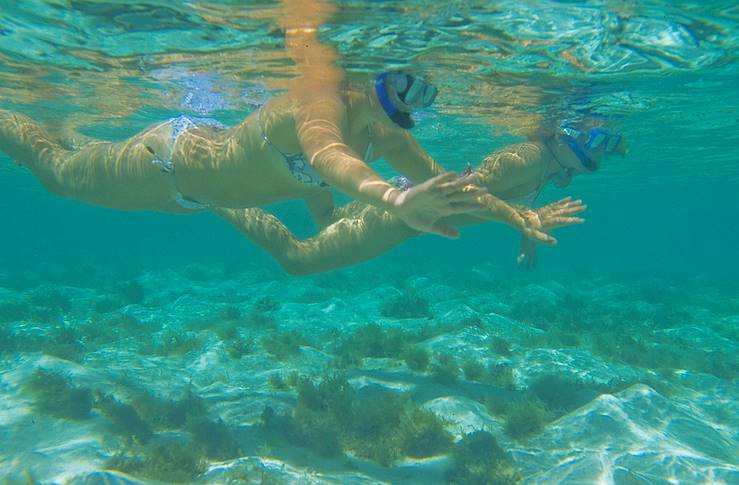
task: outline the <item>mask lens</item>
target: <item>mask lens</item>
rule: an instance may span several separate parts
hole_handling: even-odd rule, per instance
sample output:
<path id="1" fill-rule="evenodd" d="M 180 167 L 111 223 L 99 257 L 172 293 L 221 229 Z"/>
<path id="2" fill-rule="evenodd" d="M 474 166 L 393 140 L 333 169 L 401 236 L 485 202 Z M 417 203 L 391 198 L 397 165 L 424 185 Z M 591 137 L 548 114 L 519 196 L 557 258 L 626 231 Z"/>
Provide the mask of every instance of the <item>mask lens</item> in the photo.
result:
<path id="1" fill-rule="evenodd" d="M 407 89 L 408 85 L 408 77 L 404 74 L 397 73 L 392 75 L 392 85 L 396 92 L 396 93 L 401 94 Z"/>
<path id="2" fill-rule="evenodd" d="M 423 82 L 414 78 L 405 96 L 405 103 L 411 106 L 418 107 L 421 105 L 423 98 L 423 93 L 425 85 Z"/>
<path id="3" fill-rule="evenodd" d="M 432 85 L 426 85 L 426 89 L 424 91 L 423 96 L 423 100 L 422 107 L 428 107 L 432 105 L 435 99 L 438 94 L 438 91 L 436 87 Z"/>
<path id="4" fill-rule="evenodd" d="M 591 133 L 588 141 L 585 145 L 590 149 L 596 149 L 600 147 L 605 142 L 607 137 L 606 133 L 602 132 Z"/>
<path id="5" fill-rule="evenodd" d="M 606 143 L 606 150 L 605 148 L 606 153 L 612 153 L 616 151 L 621 141 L 621 137 L 620 135 L 616 135 L 614 136 L 610 136 Z"/>

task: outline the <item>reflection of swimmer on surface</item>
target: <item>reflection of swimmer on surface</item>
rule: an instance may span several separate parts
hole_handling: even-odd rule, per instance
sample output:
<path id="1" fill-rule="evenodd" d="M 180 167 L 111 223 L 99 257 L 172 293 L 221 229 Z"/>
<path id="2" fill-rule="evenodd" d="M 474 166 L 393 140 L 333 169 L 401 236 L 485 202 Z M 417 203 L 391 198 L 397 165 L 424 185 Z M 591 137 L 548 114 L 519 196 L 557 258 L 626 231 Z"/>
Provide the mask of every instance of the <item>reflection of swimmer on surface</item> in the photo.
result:
<path id="1" fill-rule="evenodd" d="M 292 274 L 309 274 L 357 264 L 382 254 L 419 233 L 391 214 L 375 207 L 354 202 L 333 211 L 338 219 L 314 237 L 299 241 L 277 218 L 260 209 L 233 210 L 229 209 L 216 209 L 218 213 L 233 224 L 247 237 L 271 254 L 285 270 Z M 552 182 L 561 187 L 567 186 L 574 175 L 596 171 L 605 155 L 625 154 L 625 142 L 621 135 L 610 133 L 599 119 L 594 126 L 591 120 L 577 125 L 563 125 L 552 132 L 540 134 L 541 140 L 506 147 L 487 156 L 473 172 L 480 184 L 492 194 L 507 200 L 524 200 L 531 205 L 547 183 Z M 548 232 L 556 228 L 583 222 L 577 215 L 587 209 L 581 202 L 567 198 L 536 209 L 514 203 L 518 215 L 526 220 L 529 227 Z M 536 242 L 524 234 L 518 261 L 529 267 L 536 263 Z M 444 222 L 455 226 L 484 223 L 485 214 L 477 213 L 478 217 L 462 216 L 451 217 Z"/>

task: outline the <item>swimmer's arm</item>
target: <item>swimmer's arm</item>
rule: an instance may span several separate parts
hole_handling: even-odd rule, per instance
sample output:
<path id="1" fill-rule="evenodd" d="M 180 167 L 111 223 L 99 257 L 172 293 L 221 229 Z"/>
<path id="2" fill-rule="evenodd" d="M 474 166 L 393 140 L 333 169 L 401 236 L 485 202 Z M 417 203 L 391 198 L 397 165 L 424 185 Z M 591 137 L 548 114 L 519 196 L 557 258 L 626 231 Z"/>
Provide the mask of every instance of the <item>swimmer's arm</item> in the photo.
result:
<path id="1" fill-rule="evenodd" d="M 391 165 L 403 175 L 409 178 L 415 183 L 420 183 L 445 171 L 417 142 L 407 131 L 386 133 L 383 139 L 383 145 L 388 147 L 382 154 Z M 523 227 L 525 223 L 518 210 L 497 197 L 488 193 L 481 195 L 478 199 L 483 210 L 470 214 L 473 218 L 466 216 L 459 217 L 455 222 L 464 225 L 476 223 L 474 218 L 483 219 L 479 222 L 492 221 L 505 223 L 519 229 Z M 517 147 L 511 146 L 507 152 L 503 150 L 497 153 L 506 159 L 502 168 L 510 168 L 511 163 L 519 163 L 523 161 L 521 157 L 515 156 L 504 157 L 510 153 L 514 155 L 517 151 Z M 490 176 L 499 175 L 500 171 L 492 174 L 489 168 L 485 173 Z M 477 178 L 482 186 L 483 179 L 479 172 Z M 480 166 L 485 169 L 486 158 Z"/>
<path id="2" fill-rule="evenodd" d="M 518 204 L 510 204 L 495 196 L 494 193 L 505 193 L 518 185 L 538 176 L 541 170 L 542 156 L 542 145 L 530 143 L 510 145 L 484 158 L 474 173 L 481 185 L 490 192 L 481 196 L 480 200 L 487 210 L 474 213 L 472 216 L 488 221 L 499 221 L 510 225 L 522 232 L 526 236 L 545 244 L 552 244 L 557 243 L 553 238 L 541 230 L 537 221 L 538 216 L 531 208 Z"/>
<path id="3" fill-rule="evenodd" d="M 410 238 L 420 233 L 410 228 L 400 219 L 378 208 L 355 201 L 336 209 L 334 213 L 340 217 L 336 222 L 326 227 L 317 236 L 299 241 L 279 219 L 265 211 L 257 208 L 243 209 L 228 209 L 217 208 L 213 211 L 234 226 L 245 236 L 272 256 L 286 272 L 295 275 L 306 275 L 346 267 L 366 261 L 385 253 Z M 444 223 L 462 226 L 485 223 L 482 219 L 469 216 L 459 215 L 445 218 Z"/>
<path id="4" fill-rule="evenodd" d="M 301 146 L 310 164 L 325 181 L 354 199 L 365 202 L 386 210 L 393 211 L 397 208 L 395 204 L 401 192 L 382 178 L 363 161 L 344 141 L 342 128 L 346 123 L 346 114 L 344 106 L 338 95 L 314 93 L 311 102 L 303 104 L 296 113 L 296 126 Z"/>
<path id="5" fill-rule="evenodd" d="M 315 237 L 299 241 L 282 222 L 274 216 L 260 209 L 215 209 L 214 212 L 236 227 L 241 233 L 268 253 L 289 273 L 295 275 L 306 275 L 349 266 L 363 262 L 386 252 L 418 233 L 407 226 L 398 218 L 378 208 L 358 203 L 352 203 L 337 210 L 347 209 L 346 214 L 353 217 L 342 218 L 324 229 Z"/>
<path id="6" fill-rule="evenodd" d="M 530 184 L 532 180 L 537 181 L 541 178 L 542 163 L 546 163 L 543 153 L 543 145 L 536 143 L 522 143 L 520 144 L 512 144 L 494 152 L 484 158 L 473 172 L 480 178 L 481 186 L 487 189 L 489 193 L 498 195 L 507 193 L 524 184 Z"/>
<path id="7" fill-rule="evenodd" d="M 429 155 L 407 131 L 393 130 L 380 134 L 380 146 L 385 148 L 378 153 L 384 157 L 393 168 L 416 184 L 421 183 L 433 177 L 443 173 L 447 171 Z"/>
<path id="8" fill-rule="evenodd" d="M 422 182 L 445 171 L 417 142 L 408 132 L 387 134 L 384 141 L 389 148 L 383 154 L 388 162 L 398 171 L 416 183 Z M 517 229 L 522 230 L 526 229 L 526 222 L 518 210 L 500 199 L 488 193 L 480 196 L 479 201 L 484 210 L 472 213 L 472 217 L 462 216 L 456 219 L 454 225 L 466 225 L 490 221 L 501 222 L 512 226 Z M 542 234 L 539 239 L 546 239 Z M 475 216 L 481 220 L 475 221 Z"/>
<path id="9" fill-rule="evenodd" d="M 389 163 L 401 173 L 416 183 L 420 182 L 444 172 L 443 168 L 423 149 L 408 132 L 387 134 L 384 140 L 385 145 L 390 147 L 383 154 Z M 491 194 L 487 193 L 479 196 L 478 201 L 484 209 L 473 213 L 468 216 L 464 215 L 454 219 L 453 225 L 466 225 L 492 221 L 501 222 L 509 225 L 543 243 L 551 244 L 555 241 L 546 234 L 531 227 L 523 212 Z M 505 159 L 502 166 L 496 163 L 494 167 L 485 167 L 486 158 L 479 168 L 486 169 L 485 173 L 488 177 L 499 176 L 500 171 L 495 172 L 492 168 L 511 169 L 513 164 L 523 164 L 532 163 L 529 159 L 520 155 L 522 151 L 528 155 L 531 150 L 523 150 L 517 145 L 513 145 L 497 153 L 500 159 Z M 483 187 L 483 178 L 478 171 L 476 179 Z"/>

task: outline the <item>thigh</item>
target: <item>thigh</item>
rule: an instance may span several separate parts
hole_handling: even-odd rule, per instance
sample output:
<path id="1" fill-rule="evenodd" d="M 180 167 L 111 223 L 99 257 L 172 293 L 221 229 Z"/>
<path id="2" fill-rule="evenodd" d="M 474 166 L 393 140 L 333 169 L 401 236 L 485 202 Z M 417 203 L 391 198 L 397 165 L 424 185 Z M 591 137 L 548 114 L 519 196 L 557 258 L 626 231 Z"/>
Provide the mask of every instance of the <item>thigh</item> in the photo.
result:
<path id="1" fill-rule="evenodd" d="M 168 147 L 168 137 L 171 137 L 171 127 L 161 125 L 136 135 L 122 142 L 115 143 L 105 142 L 90 142 L 81 149 L 69 153 L 64 160 L 60 160 L 54 177 L 59 190 L 63 195 L 93 204 L 129 210 L 151 209 L 156 210 L 173 210 L 177 208 L 175 201 L 176 189 L 172 173 L 165 172 L 157 161 L 161 156 L 171 156 L 171 147 Z"/>

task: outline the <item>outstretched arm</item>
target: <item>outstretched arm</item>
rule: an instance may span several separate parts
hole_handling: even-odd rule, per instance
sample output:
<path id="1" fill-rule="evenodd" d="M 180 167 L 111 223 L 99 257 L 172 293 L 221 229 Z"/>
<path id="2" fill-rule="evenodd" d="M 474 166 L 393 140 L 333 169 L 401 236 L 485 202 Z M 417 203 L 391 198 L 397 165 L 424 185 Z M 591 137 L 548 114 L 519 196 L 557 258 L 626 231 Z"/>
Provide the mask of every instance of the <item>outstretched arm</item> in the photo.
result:
<path id="1" fill-rule="evenodd" d="M 304 240 L 297 239 L 287 227 L 276 217 L 261 209 L 214 209 L 215 213 L 222 217 L 234 226 L 245 236 L 271 255 L 290 275 L 305 275 L 332 270 L 357 264 L 379 256 L 419 233 L 411 229 L 398 218 L 378 208 L 356 201 L 336 209 L 335 213 L 340 219 L 327 227 L 314 237 Z M 540 223 L 548 229 L 582 222 L 582 220 L 571 216 L 585 209 L 575 203 L 564 208 L 562 202 L 568 203 L 568 198 L 559 203 L 540 209 Z M 466 216 L 455 216 L 444 222 L 456 225 L 482 224 L 482 219 Z"/>
<path id="2" fill-rule="evenodd" d="M 443 172 L 443 168 L 407 133 L 383 132 L 383 142 L 389 147 L 382 153 L 390 164 L 402 174 L 416 183 L 420 183 Z M 490 193 L 479 195 L 478 200 L 481 210 L 470 215 L 486 221 L 495 221 L 505 223 L 521 231 L 524 235 L 541 243 L 552 245 L 556 242 L 552 237 L 532 226 L 525 216 L 525 211 L 506 202 Z M 498 173 L 494 173 L 487 157 L 482 163 L 478 172 L 468 178 L 468 182 L 477 185 L 483 186 L 483 182 L 488 182 L 493 177 L 497 177 Z M 504 165 L 512 163 L 527 163 L 524 159 L 509 156 Z M 501 150 L 498 155 L 506 154 L 505 150 Z M 502 168 L 512 168 L 506 166 Z"/>
<path id="3" fill-rule="evenodd" d="M 317 29 L 334 11 L 333 3 L 319 0 L 283 0 L 285 12 L 280 21 L 285 30 L 287 50 L 300 72 L 300 77 L 291 84 L 290 93 L 294 101 L 295 125 L 300 146 L 310 165 L 328 183 L 352 198 L 375 206 L 399 217 L 413 229 L 456 238 L 457 232 L 454 228 L 438 223 L 439 219 L 454 214 L 468 213 L 480 208 L 472 194 L 462 194 L 458 197 L 449 197 L 450 192 L 459 192 L 462 186 L 451 180 L 454 176 L 437 173 L 437 178 L 406 191 L 400 191 L 380 176 L 346 143 L 345 135 L 348 131 L 347 107 L 342 91 L 344 72 L 337 63 L 338 55 L 334 47 L 321 44 Z"/>
<path id="4" fill-rule="evenodd" d="M 291 83 L 290 92 L 295 100 L 296 106 L 295 120 L 298 137 L 302 150 L 310 164 L 325 181 L 356 200 L 362 201 L 393 212 L 400 192 L 371 169 L 364 160 L 345 143 L 344 137 L 347 127 L 347 116 L 346 107 L 340 93 L 345 74 L 336 62 L 339 57 L 335 47 L 321 43 L 318 34 L 318 28 L 329 19 L 335 9 L 334 3 L 323 0 L 283 0 L 283 12 L 279 21 L 285 32 L 285 47 L 300 73 L 299 77 Z"/>
<path id="5" fill-rule="evenodd" d="M 316 237 L 299 241 L 282 222 L 274 216 L 263 210 L 255 208 L 245 209 L 215 209 L 215 213 L 222 217 L 237 228 L 246 237 L 266 251 L 291 275 L 306 275 L 346 267 L 366 261 L 386 252 L 417 233 L 404 224 L 401 220 L 378 208 L 358 203 L 353 203 L 336 210 L 346 216 L 322 230 Z"/>

